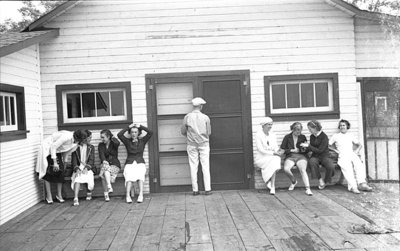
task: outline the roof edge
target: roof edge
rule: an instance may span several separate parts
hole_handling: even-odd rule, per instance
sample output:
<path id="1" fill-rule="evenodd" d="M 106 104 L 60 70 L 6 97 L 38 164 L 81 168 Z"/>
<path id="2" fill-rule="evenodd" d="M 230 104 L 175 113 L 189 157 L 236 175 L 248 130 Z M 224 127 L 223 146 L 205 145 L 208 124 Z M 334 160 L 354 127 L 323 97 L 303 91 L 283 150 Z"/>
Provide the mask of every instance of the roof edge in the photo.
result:
<path id="1" fill-rule="evenodd" d="M 75 6 L 81 0 L 68 0 L 68 1 L 60 5 L 54 9 L 33 22 L 29 26 L 22 30 L 22 32 L 33 31 L 33 30 L 42 28 L 44 24 L 50 21 L 54 18 L 58 16 L 67 10 Z"/>
<path id="2" fill-rule="evenodd" d="M 398 23 L 400 19 L 400 17 L 398 16 L 375 12 L 371 12 L 364 10 L 362 10 L 351 4 L 346 2 L 343 0 L 324 0 L 326 3 L 345 12 L 353 17 L 354 17 L 371 20 L 380 22 L 383 20 L 391 22 Z"/>
<path id="3" fill-rule="evenodd" d="M 39 43 L 49 38 L 53 38 L 58 36 L 59 35 L 59 31 L 58 27 L 53 29 L 42 29 L 44 30 L 48 30 L 49 32 L 30 38 L 27 39 L 19 42 L 8 45 L 0 48 L 0 57 L 3 57 L 23 49 L 35 44 Z"/>

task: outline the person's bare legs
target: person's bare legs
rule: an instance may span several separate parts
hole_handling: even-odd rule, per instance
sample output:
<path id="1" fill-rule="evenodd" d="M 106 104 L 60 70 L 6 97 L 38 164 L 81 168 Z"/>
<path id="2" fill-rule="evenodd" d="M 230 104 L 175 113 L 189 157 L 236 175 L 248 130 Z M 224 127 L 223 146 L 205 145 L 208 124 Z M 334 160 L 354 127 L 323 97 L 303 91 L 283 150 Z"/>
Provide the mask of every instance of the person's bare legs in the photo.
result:
<path id="1" fill-rule="evenodd" d="M 275 194 L 275 185 L 276 171 L 272 176 L 270 180 L 271 187 L 270 194 L 273 195 Z"/>
<path id="2" fill-rule="evenodd" d="M 132 183 L 133 182 L 129 181 L 127 182 L 126 183 L 126 201 L 129 203 L 133 202 L 132 201 L 131 195 Z"/>
<path id="3" fill-rule="evenodd" d="M 142 180 L 138 180 L 139 190 L 139 195 L 137 201 L 138 202 L 140 203 L 143 202 L 143 182 Z"/>
<path id="4" fill-rule="evenodd" d="M 51 190 L 51 186 L 50 182 L 49 182 L 45 180 L 44 182 L 45 184 L 46 196 L 46 200 L 49 202 L 53 202 Z"/>
<path id="5" fill-rule="evenodd" d="M 62 201 L 63 201 L 62 192 L 62 188 L 63 184 L 61 183 L 57 183 L 57 195 L 59 200 Z"/>
<path id="6" fill-rule="evenodd" d="M 286 160 L 284 163 L 284 169 L 285 173 L 289 178 L 290 179 L 292 184 L 293 184 L 297 181 L 296 180 L 291 170 L 295 164 L 294 162 L 290 160 Z"/>
<path id="7" fill-rule="evenodd" d="M 105 179 L 106 181 L 107 187 L 107 191 L 111 188 L 112 191 L 111 179 L 111 175 L 109 171 L 105 171 L 104 174 Z"/>
<path id="8" fill-rule="evenodd" d="M 80 187 L 80 183 L 75 183 L 74 186 L 74 200 L 77 200 L 78 198 Z"/>

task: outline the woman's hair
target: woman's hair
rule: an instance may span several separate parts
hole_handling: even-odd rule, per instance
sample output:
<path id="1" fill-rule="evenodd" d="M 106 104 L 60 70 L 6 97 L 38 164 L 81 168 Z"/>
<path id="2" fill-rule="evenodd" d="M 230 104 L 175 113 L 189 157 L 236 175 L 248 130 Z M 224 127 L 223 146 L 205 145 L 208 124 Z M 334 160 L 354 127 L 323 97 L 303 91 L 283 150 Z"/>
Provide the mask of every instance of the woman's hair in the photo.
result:
<path id="1" fill-rule="evenodd" d="M 133 126 L 135 127 L 131 127 L 128 132 L 130 133 L 128 134 L 131 134 L 131 130 L 135 128 L 138 129 L 138 136 L 142 134 L 142 129 L 139 128 L 139 127 Z"/>
<path id="2" fill-rule="evenodd" d="M 308 122 L 307 125 L 309 127 L 318 130 L 316 131 L 321 131 L 322 127 L 320 122 L 316 120 L 312 120 Z"/>
<path id="3" fill-rule="evenodd" d="M 303 128 L 302 124 L 299 122 L 295 122 L 290 126 L 290 130 L 292 131 L 297 128 L 300 128 L 301 131 Z"/>
<path id="4" fill-rule="evenodd" d="M 350 122 L 347 120 L 341 119 L 338 124 L 338 129 L 340 129 L 340 125 L 341 123 L 345 123 L 348 130 L 349 128 L 350 130 Z"/>
<path id="5" fill-rule="evenodd" d="M 100 133 L 101 134 L 105 134 L 110 140 L 113 136 L 113 135 L 109 129 L 103 129 Z"/>
<path id="6" fill-rule="evenodd" d="M 91 137 L 92 136 L 92 132 L 88 130 L 85 130 L 85 131 L 87 135 L 87 137 Z"/>
<path id="7" fill-rule="evenodd" d="M 79 130 L 81 129 L 74 131 L 73 135 L 75 142 L 80 143 L 87 139 L 88 135 L 86 131 L 84 130 Z"/>

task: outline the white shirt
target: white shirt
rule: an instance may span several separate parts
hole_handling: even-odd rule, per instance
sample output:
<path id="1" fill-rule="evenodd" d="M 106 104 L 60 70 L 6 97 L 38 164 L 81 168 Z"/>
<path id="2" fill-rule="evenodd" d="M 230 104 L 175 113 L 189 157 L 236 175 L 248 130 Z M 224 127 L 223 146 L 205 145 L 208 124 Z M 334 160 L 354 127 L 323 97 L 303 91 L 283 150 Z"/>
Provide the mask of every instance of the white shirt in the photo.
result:
<path id="1" fill-rule="evenodd" d="M 329 141 L 330 146 L 331 145 L 335 144 L 336 147 L 340 154 L 352 153 L 353 151 L 353 143 L 355 144 L 359 144 L 359 141 L 350 133 L 336 133 L 338 134 L 334 134 Z"/>
<path id="2" fill-rule="evenodd" d="M 204 143 L 209 142 L 209 137 L 211 134 L 211 129 L 210 120 L 208 116 L 204 114 L 197 110 L 195 110 L 185 116 L 181 129 L 181 133 L 187 137 L 188 144 L 200 144 Z"/>
<path id="3" fill-rule="evenodd" d="M 255 139 L 258 152 L 263 155 L 273 155 L 273 153 L 279 149 L 276 138 L 276 136 L 273 132 L 269 131 L 269 135 L 266 135 L 262 129 L 257 132 Z"/>

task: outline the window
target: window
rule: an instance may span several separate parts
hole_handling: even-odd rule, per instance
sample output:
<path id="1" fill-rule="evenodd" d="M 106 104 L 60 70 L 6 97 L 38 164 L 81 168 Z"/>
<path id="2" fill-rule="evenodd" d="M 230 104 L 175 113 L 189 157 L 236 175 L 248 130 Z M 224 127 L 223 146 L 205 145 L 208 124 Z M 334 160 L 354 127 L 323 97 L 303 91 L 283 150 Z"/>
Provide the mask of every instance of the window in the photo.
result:
<path id="1" fill-rule="evenodd" d="M 273 76 L 268 76 L 264 78 L 265 90 L 266 115 L 273 117 L 278 120 L 286 120 L 303 119 L 306 117 L 316 117 L 320 119 L 327 118 L 339 118 L 338 77 L 336 73 L 331 74 L 315 74 L 295 75 Z"/>
<path id="2" fill-rule="evenodd" d="M 0 83 L 0 142 L 4 142 L 26 138 L 26 133 L 25 112 L 24 87 L 17 86 L 5 84 Z"/>
<path id="3" fill-rule="evenodd" d="M 93 129 L 114 128 L 119 128 L 132 121 L 131 106 L 130 83 L 123 82 L 123 83 L 86 84 L 84 85 L 60 85 L 56 86 L 57 96 L 57 104 L 59 128 L 64 129 L 89 128 Z"/>
<path id="4" fill-rule="evenodd" d="M 17 130 L 17 113 L 16 98 L 16 94 L 14 93 L 0 92 L 0 127 L 2 132 L 6 131 L 10 131 Z"/>

